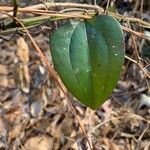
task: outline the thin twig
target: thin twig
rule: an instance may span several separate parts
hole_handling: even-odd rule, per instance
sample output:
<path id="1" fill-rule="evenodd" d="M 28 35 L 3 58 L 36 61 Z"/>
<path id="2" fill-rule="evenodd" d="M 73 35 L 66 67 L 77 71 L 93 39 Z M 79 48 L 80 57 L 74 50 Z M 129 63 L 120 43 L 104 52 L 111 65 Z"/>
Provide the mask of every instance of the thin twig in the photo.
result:
<path id="1" fill-rule="evenodd" d="M 138 9 L 140 1 L 141 0 L 137 0 L 135 3 L 135 5 L 133 9 L 133 13 L 135 13 Z"/>
<path id="2" fill-rule="evenodd" d="M 43 61 L 47 66 L 51 75 L 52 75 L 54 79 L 57 83 L 61 89 L 65 96 L 67 100 L 68 104 L 71 109 L 73 114 L 78 122 L 83 133 L 91 149 L 92 150 L 92 146 L 89 141 L 84 128 L 81 124 L 81 121 L 79 117 L 78 117 L 74 108 L 72 105 L 72 104 L 69 99 L 67 94 L 64 89 L 62 85 L 63 84 L 59 82 L 61 81 L 59 81 L 55 72 L 52 68 L 48 61 L 40 49 L 36 43 L 33 39 L 32 37 L 26 28 L 21 22 L 20 20 L 15 17 L 14 18 L 17 22 L 18 20 L 18 22 L 24 29 L 31 41 L 35 49 L 36 49 L 40 56 Z"/>
<path id="3" fill-rule="evenodd" d="M 136 42 L 138 41 L 135 41 L 135 37 L 134 37 L 133 33 L 131 33 L 131 37 L 133 45 L 132 43 L 132 45 L 134 50 L 135 50 L 137 58 L 138 58 L 139 63 L 141 63 L 140 60 L 141 62 L 140 58 L 137 46 Z M 131 26 L 129 22 L 128 25 L 131 30 Z"/>
<path id="4" fill-rule="evenodd" d="M 144 1 L 142 0 L 141 1 L 140 7 L 141 5 L 140 10 L 140 16 L 142 19 L 143 7 Z"/>
<path id="5" fill-rule="evenodd" d="M 83 15 L 83 11 L 82 14 L 75 12 L 77 13 L 68 12 L 70 13 L 48 13 L 42 12 L 38 11 L 40 12 L 36 11 L 36 12 L 32 12 L 33 14 L 37 14 L 45 16 L 57 17 L 61 17 L 61 19 L 70 18 L 75 18 L 86 19 L 90 19 L 91 17 L 92 16 Z"/>
<path id="6" fill-rule="evenodd" d="M 68 9 L 64 9 L 58 12 L 60 12 L 61 13 L 68 12 L 77 11 L 75 12 L 79 11 L 83 12 L 87 12 L 87 9 L 79 8 L 66 8 Z"/>
<path id="7" fill-rule="evenodd" d="M 102 122 L 101 122 L 92 129 L 91 133 L 94 133 L 95 131 L 96 130 L 107 123 L 113 120 L 117 119 L 121 119 L 122 117 L 123 116 L 120 116 L 116 117 L 112 117 L 107 119 Z"/>
<path id="8" fill-rule="evenodd" d="M 14 6 L 13 13 L 13 17 L 18 17 L 17 16 L 18 10 L 18 0 L 13 0 Z M 16 23 L 16 20 L 13 18 L 13 22 Z"/>
<path id="9" fill-rule="evenodd" d="M 137 41 L 135 39 L 135 35 L 134 37 L 133 33 L 131 33 L 131 37 L 133 45 L 132 43 L 132 45 L 135 52 L 136 56 L 138 60 L 138 65 L 143 72 L 143 74 L 145 78 L 146 83 L 149 91 L 150 91 L 150 86 L 148 80 L 147 82 L 147 77 L 149 77 L 149 73 L 148 75 L 147 71 L 145 71 L 143 63 L 141 58 L 139 52 L 137 45 Z M 130 23 L 128 23 L 128 24 L 131 29 Z"/>
<path id="10" fill-rule="evenodd" d="M 144 135 L 149 128 L 149 124 L 147 124 L 146 128 L 145 128 L 138 139 L 138 141 L 141 141 Z"/>
<path id="11" fill-rule="evenodd" d="M 145 70 L 139 63 L 139 62 L 131 58 L 126 55 L 125 54 L 125 58 L 138 65 L 143 72 L 145 73 L 148 78 L 150 78 L 150 76 Z"/>
<path id="12" fill-rule="evenodd" d="M 83 4 L 71 3 L 52 3 L 48 2 L 44 4 L 50 9 L 51 8 L 58 8 L 56 7 L 62 8 L 66 7 L 67 8 L 80 8 L 96 10 L 97 12 L 97 10 L 102 13 L 104 12 L 104 9 L 96 5 Z M 134 23 L 136 23 L 140 24 L 140 25 L 145 27 L 150 28 L 150 23 L 149 23 L 138 18 L 132 17 L 128 17 L 124 18 L 124 16 L 117 14 L 108 11 L 108 14 L 119 20 L 122 20 L 126 22 L 127 21 Z M 41 9 L 45 9 L 45 6 L 42 4 L 37 4 L 39 5 L 34 5 L 29 7 L 23 8 L 18 8 L 18 12 L 23 13 L 27 12 L 29 13 L 36 12 L 40 9 L 40 11 L 43 11 L 44 13 L 48 10 L 41 10 Z M 4 6 L 0 6 L 0 11 L 10 12 L 10 16 L 11 15 L 11 11 L 13 11 L 13 7 Z M 1 16 L 0 18 L 4 18 L 7 16 L 5 15 L 6 16 Z"/>
<path id="13" fill-rule="evenodd" d="M 131 33 L 137 36 L 150 41 L 150 38 L 143 33 L 135 31 L 127 27 L 123 26 L 122 25 L 122 29 L 127 32 Z"/>
<path id="14" fill-rule="evenodd" d="M 57 17 L 57 15 L 56 13 L 57 18 L 52 18 L 52 17 L 48 15 L 49 16 L 45 15 L 36 17 L 21 19 L 21 21 L 24 25 L 26 28 L 33 27 L 33 26 L 37 26 L 43 23 L 47 20 L 50 19 L 52 21 L 56 20 L 65 19 L 66 17 L 66 19 L 70 17 L 72 18 L 73 15 L 69 16 L 67 14 L 67 17 L 65 16 L 62 18 L 58 18 L 59 15 L 60 17 L 60 13 Z M 131 29 L 127 27 L 123 26 L 122 25 L 122 29 L 127 32 L 132 33 L 137 36 L 139 37 L 150 41 L 149 37 L 140 32 L 134 31 Z M 12 28 L 13 27 L 9 26 L 12 30 L 8 30 L 10 29 L 5 25 L 4 26 L 4 30 L 3 28 L 1 32 L 0 30 L 0 33 L 4 34 L 5 33 L 13 32 L 15 30 L 16 30 L 14 27 Z M 18 30 L 22 30 L 22 28 L 18 28 Z M 5 14 L 7 13 L 1 12 Z M 88 17 L 87 15 L 86 19 Z M 13 28 L 14 28 L 14 30 L 13 29 Z"/>
<path id="15" fill-rule="evenodd" d="M 44 5 L 46 10 L 48 10 L 48 8 L 44 1 L 42 0 L 39 1 Z"/>
<path id="16" fill-rule="evenodd" d="M 87 14 L 90 13 L 86 11 L 86 14 L 87 15 L 83 15 L 83 11 L 87 9 L 82 10 L 82 16 L 78 10 L 78 12 L 74 12 L 64 13 L 62 11 L 58 12 L 52 11 L 36 10 L 36 12 L 31 12 L 33 13 L 43 15 L 41 16 L 29 18 L 21 19 L 22 23 L 27 27 L 29 27 L 31 23 L 31 27 L 36 26 L 34 25 L 39 25 L 39 20 L 42 24 L 42 20 L 43 22 L 47 19 L 50 19 L 51 21 L 55 20 L 74 18 L 88 19 L 92 18 L 88 15 Z M 123 26 L 122 25 L 122 29 L 127 32 L 132 33 L 135 35 L 145 39 L 150 40 L 149 37 L 140 32 L 134 31 L 131 29 L 127 27 Z M 72 8 L 72 9 L 65 9 L 67 10 L 71 10 L 69 11 L 74 10 L 78 8 Z M 5 26 L 5 30 L 8 30 L 7 26 L 6 28 Z M 7 13 L 4 12 L 0 12 L 5 14 Z M 2 34 L 2 31 L 1 32 Z"/>
<path id="17" fill-rule="evenodd" d="M 105 14 L 107 14 L 110 2 L 110 0 L 107 0 L 107 5 L 105 10 Z"/>

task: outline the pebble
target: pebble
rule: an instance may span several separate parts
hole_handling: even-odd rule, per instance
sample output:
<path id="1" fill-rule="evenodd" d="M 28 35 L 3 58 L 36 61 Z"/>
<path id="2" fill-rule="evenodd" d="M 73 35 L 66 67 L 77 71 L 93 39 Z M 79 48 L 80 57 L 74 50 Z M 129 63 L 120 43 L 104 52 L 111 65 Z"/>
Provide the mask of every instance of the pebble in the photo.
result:
<path id="1" fill-rule="evenodd" d="M 40 101 L 35 101 L 31 104 L 30 109 L 31 115 L 34 117 L 38 117 L 42 115 L 43 113 L 43 103 Z"/>

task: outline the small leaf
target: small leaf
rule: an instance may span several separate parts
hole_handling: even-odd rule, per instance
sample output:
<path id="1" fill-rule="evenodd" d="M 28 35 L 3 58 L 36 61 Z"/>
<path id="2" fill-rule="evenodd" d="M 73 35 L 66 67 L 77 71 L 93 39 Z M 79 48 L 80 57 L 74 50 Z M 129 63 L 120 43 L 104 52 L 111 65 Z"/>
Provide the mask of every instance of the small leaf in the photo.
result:
<path id="1" fill-rule="evenodd" d="M 90 108 L 95 109 L 99 107 L 107 98 L 111 93 L 116 84 L 119 77 L 123 62 L 124 54 L 124 49 L 123 36 L 121 28 L 119 24 L 116 20 L 109 16 L 103 15 L 99 15 L 89 20 L 80 22 L 81 21 L 69 21 L 62 27 L 55 31 L 51 39 L 51 52 L 55 68 L 67 88 L 77 99 Z"/>

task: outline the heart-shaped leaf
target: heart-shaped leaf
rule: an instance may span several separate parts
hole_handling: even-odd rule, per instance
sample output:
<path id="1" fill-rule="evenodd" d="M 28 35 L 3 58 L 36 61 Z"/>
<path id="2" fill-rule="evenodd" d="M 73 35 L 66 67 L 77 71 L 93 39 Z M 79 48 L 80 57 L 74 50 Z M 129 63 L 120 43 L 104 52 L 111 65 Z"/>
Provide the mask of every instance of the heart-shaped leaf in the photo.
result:
<path id="1" fill-rule="evenodd" d="M 116 20 L 109 16 L 105 15 L 96 16 L 89 20 L 80 22 L 81 21 L 69 21 L 64 25 L 54 32 L 50 42 L 51 48 L 51 52 L 54 65 L 56 70 L 60 76 L 63 82 L 67 88 L 77 99 L 90 108 L 95 109 L 99 107 L 107 98 L 111 93 L 117 82 L 120 75 L 124 57 L 124 50 L 123 33 L 119 24 Z"/>

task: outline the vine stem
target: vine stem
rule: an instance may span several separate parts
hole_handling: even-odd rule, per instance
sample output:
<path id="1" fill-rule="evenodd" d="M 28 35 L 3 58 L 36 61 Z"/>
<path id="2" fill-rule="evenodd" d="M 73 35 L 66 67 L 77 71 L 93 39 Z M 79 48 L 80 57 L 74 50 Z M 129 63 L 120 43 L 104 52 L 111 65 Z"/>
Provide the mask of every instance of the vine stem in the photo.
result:
<path id="1" fill-rule="evenodd" d="M 44 6 L 43 4 L 39 4 L 28 7 L 22 8 L 18 8 L 18 12 L 23 13 L 27 12 L 30 13 L 41 11 L 41 13 L 47 13 L 50 11 L 46 10 L 45 6 L 46 5 L 48 9 L 53 8 L 79 8 L 90 9 L 101 12 L 102 13 L 104 13 L 104 9 L 96 5 L 83 4 L 71 3 L 53 3 L 47 2 L 47 4 L 46 2 Z M 138 24 L 147 28 L 150 28 L 150 23 L 147 22 L 140 19 L 141 18 L 129 17 L 128 16 L 124 17 L 125 16 L 121 15 L 108 11 L 108 14 L 119 20 L 123 20 L 123 21 L 127 22 L 127 21 L 131 23 L 138 23 Z M 0 6 L 0 11 L 9 12 L 9 15 L 12 15 L 13 7 L 4 6 Z M 4 15 L 0 17 L 1 18 L 6 18 L 6 15 Z M 83 13 L 82 11 L 81 13 Z M 84 16 L 86 16 L 85 14 Z"/>
<path id="2" fill-rule="evenodd" d="M 14 17 L 13 17 L 24 29 L 31 41 L 34 47 L 39 54 L 41 58 L 48 68 L 49 71 L 52 76 L 57 83 L 64 94 L 67 100 L 69 106 L 72 111 L 72 112 L 80 126 L 81 130 L 83 133 L 89 145 L 91 150 L 92 150 L 92 146 L 85 131 L 84 127 L 81 122 L 81 120 L 76 113 L 76 112 L 70 101 L 68 96 L 63 87 L 62 83 L 59 81 L 57 76 L 55 72 L 52 68 L 48 61 L 42 52 L 39 47 L 34 40 L 26 28 L 18 18 Z"/>

